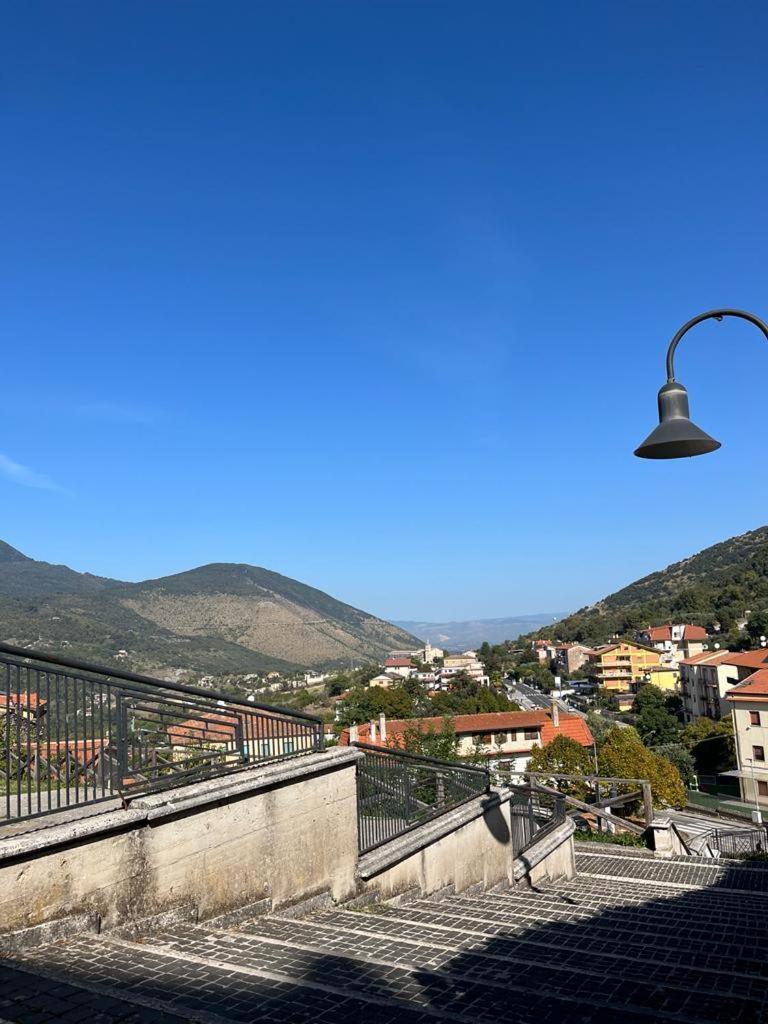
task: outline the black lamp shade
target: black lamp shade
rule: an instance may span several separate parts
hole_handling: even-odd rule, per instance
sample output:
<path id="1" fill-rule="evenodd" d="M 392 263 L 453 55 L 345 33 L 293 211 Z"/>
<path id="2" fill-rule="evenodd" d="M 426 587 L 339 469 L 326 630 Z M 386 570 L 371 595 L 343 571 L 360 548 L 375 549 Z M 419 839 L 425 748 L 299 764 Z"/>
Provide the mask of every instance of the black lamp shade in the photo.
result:
<path id="1" fill-rule="evenodd" d="M 660 389 L 658 397 L 659 415 L 659 424 L 635 451 L 637 457 L 652 459 L 667 459 L 689 457 L 709 453 L 720 448 L 721 444 L 697 426 L 690 420 L 687 390 L 678 382 L 670 381 Z"/>

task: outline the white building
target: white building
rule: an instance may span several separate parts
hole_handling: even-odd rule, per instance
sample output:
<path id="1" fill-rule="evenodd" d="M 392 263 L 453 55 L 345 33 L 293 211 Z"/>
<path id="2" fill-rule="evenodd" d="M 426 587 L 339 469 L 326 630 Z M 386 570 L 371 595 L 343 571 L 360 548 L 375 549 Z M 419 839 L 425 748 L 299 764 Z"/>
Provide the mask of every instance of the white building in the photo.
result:
<path id="1" fill-rule="evenodd" d="M 445 655 L 440 675 L 442 682 L 449 682 L 452 678 L 461 673 L 465 673 L 481 685 L 489 685 L 490 681 L 485 672 L 484 666 L 474 651 L 468 651 L 461 654 L 451 655 Z"/>

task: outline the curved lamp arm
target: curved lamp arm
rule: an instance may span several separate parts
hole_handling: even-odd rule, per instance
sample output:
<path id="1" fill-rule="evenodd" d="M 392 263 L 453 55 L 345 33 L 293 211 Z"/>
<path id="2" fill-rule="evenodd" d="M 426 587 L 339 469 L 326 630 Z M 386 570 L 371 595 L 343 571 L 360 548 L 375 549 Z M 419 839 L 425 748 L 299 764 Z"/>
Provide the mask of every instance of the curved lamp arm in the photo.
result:
<path id="1" fill-rule="evenodd" d="M 684 335 L 691 328 L 704 320 L 712 318 L 720 321 L 726 316 L 737 317 L 748 321 L 758 327 L 764 334 L 768 341 L 768 325 L 753 314 L 744 311 L 733 309 L 715 309 L 701 314 L 691 319 L 680 328 L 671 340 L 666 357 L 666 362 L 668 382 L 674 382 L 674 357 L 677 346 Z"/>

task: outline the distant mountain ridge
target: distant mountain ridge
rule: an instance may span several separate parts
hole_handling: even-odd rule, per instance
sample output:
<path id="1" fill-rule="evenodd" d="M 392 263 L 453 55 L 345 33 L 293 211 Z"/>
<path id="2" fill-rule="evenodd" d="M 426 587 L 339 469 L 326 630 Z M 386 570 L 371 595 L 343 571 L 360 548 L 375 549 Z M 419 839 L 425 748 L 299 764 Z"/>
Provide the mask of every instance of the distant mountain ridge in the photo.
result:
<path id="1" fill-rule="evenodd" d="M 671 621 L 692 623 L 725 633 L 733 630 L 748 610 L 753 614 L 768 614 L 768 525 L 728 539 L 638 580 L 596 603 L 563 618 L 551 632 L 564 641 L 602 642 L 614 634 L 625 634 L 647 626 Z"/>
<path id="2" fill-rule="evenodd" d="M 397 620 L 395 624 L 411 633 L 421 637 L 434 645 L 452 650 L 477 649 L 485 640 L 493 644 L 515 639 L 520 635 L 537 629 L 556 620 L 560 613 L 535 613 L 526 615 L 485 619 L 438 622 L 430 622 L 407 620 Z"/>
<path id="3" fill-rule="evenodd" d="M 129 652 L 120 662 L 137 669 L 172 675 L 184 670 L 201 673 L 248 672 L 332 666 L 379 659 L 391 649 L 418 646 L 419 640 L 405 630 L 342 602 L 317 589 L 261 567 L 232 563 L 213 563 L 167 577 L 132 583 L 77 572 L 66 566 L 37 561 L 0 540 L 0 640 L 41 646 L 97 661 L 113 661 L 120 650 Z"/>

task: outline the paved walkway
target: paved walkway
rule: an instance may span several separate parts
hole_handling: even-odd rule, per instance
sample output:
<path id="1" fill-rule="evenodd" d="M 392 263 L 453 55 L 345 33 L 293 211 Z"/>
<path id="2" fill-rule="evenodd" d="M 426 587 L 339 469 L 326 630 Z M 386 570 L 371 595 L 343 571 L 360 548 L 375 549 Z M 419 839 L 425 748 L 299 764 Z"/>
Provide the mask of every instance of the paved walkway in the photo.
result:
<path id="1" fill-rule="evenodd" d="M 0 1017 L 17 1024 L 146 1022 L 164 1024 L 190 1019 L 208 1024 L 257 1022 L 335 1024 L 424 1024 L 440 1020 L 471 1024 L 632 1024 L 664 1020 L 681 1024 L 764 1024 L 768 1017 L 768 964 L 762 955 L 768 938 L 768 871 L 764 867 L 677 858 L 667 861 L 604 851 L 578 850 L 578 877 L 540 890 L 516 889 L 417 900 L 397 908 L 374 908 L 377 913 L 335 909 L 298 920 L 276 916 L 256 918 L 231 929 L 187 925 L 133 943 L 113 936 L 89 937 L 36 949 L 0 964 Z"/>

